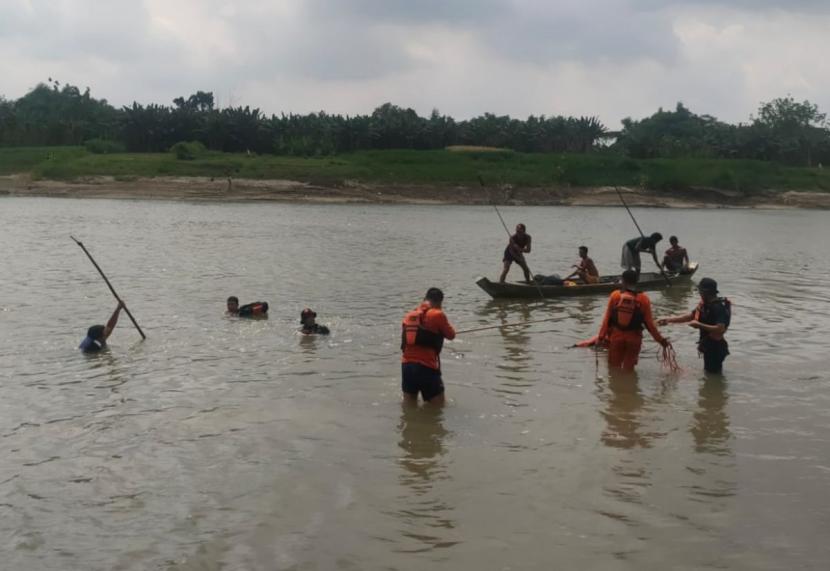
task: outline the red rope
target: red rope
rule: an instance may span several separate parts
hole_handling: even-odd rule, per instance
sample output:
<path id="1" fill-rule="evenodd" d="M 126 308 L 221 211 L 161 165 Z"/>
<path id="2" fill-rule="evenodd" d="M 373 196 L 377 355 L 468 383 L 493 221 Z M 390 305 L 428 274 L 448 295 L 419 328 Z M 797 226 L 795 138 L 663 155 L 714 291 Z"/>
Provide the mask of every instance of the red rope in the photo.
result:
<path id="1" fill-rule="evenodd" d="M 677 373 L 683 370 L 677 361 L 677 356 L 673 346 L 669 343 L 666 347 L 658 348 L 657 355 L 657 359 L 660 363 L 662 368 L 668 369 L 672 373 Z"/>

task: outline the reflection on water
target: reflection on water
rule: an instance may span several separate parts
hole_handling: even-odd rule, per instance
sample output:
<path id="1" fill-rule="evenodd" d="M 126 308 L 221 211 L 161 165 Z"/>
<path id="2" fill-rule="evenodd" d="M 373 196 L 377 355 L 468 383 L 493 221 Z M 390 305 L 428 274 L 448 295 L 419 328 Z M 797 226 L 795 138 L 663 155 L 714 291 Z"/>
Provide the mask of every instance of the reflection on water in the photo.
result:
<path id="1" fill-rule="evenodd" d="M 671 285 L 672 286 L 661 291 L 663 300 L 660 316 L 677 314 L 691 311 L 698 301 L 699 297 L 694 283 L 682 282 Z M 655 293 L 651 295 L 652 300 L 656 297 Z"/>
<path id="2" fill-rule="evenodd" d="M 691 433 L 694 438 L 696 451 L 724 455 L 731 454 L 731 441 L 732 435 L 729 428 L 729 418 L 727 410 L 728 400 L 726 389 L 726 380 L 721 374 L 706 374 L 700 385 L 697 410 L 695 410 Z"/>
<path id="3" fill-rule="evenodd" d="M 626 371 L 610 368 L 606 380 L 597 380 L 597 389 L 605 406 L 600 412 L 605 421 L 605 426 L 602 432 L 601 440 L 607 446 L 618 448 L 650 447 L 656 434 L 644 433 L 643 428 L 644 405 L 647 401 L 639 387 L 637 371 Z"/>
<path id="4" fill-rule="evenodd" d="M 414 406 L 404 402 L 398 429 L 400 433 L 399 446 L 403 452 L 397 463 L 403 470 L 399 478 L 403 495 L 399 501 L 406 506 L 396 512 L 403 527 L 399 530 L 404 537 L 414 540 L 416 546 L 401 548 L 401 552 L 419 552 L 433 549 L 451 547 L 459 542 L 452 539 L 452 531 L 456 526 L 451 517 L 452 506 L 448 504 L 440 489 L 441 481 L 449 479 L 444 441 L 449 434 L 443 425 L 444 408 L 429 406 Z"/>

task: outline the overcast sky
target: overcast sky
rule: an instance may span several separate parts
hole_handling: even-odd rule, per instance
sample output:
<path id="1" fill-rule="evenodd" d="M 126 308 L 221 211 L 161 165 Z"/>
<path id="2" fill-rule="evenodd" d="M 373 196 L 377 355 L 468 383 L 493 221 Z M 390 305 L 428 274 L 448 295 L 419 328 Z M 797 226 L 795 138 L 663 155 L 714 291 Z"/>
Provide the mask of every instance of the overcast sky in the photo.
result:
<path id="1" fill-rule="evenodd" d="M 761 102 L 789 94 L 818 103 L 823 111 L 830 112 L 830 0 L 235 0 L 0 0 L 0 95 L 15 99 L 48 76 L 86 88 L 117 105 L 154 102 L 169 104 L 173 98 L 200 90 L 213 91 L 220 105 L 250 104 L 268 113 L 325 111 L 350 114 L 367 113 L 386 100 L 427 114 L 434 108 L 461 119 L 487 112 L 523 117 L 532 114 L 598 115 L 612 128 L 625 116 L 641 117 L 681 100 L 694 111 L 734 122 L 747 120 Z"/>

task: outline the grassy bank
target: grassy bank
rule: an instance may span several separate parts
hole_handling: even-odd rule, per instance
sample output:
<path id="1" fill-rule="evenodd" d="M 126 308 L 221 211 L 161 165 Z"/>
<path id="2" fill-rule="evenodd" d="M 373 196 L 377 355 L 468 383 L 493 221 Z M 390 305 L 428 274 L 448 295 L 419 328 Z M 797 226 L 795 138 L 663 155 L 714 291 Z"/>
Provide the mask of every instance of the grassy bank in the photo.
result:
<path id="1" fill-rule="evenodd" d="M 520 187 L 557 186 L 591 187 L 612 185 L 639 186 L 665 191 L 704 187 L 749 193 L 764 190 L 793 190 L 830 191 L 830 172 L 824 169 L 787 167 L 773 163 L 743 160 L 671 159 L 637 160 L 606 154 L 574 155 L 474 151 L 468 152 L 426 151 L 366 151 L 331 157 L 309 158 L 216 153 L 208 152 L 193 160 L 179 160 L 172 154 L 93 154 L 80 147 L 0 148 L 0 174 L 30 173 L 34 179 L 74 180 L 84 176 L 109 175 L 125 180 L 136 177 L 177 176 L 233 177 L 255 179 L 288 179 L 336 186 L 346 181 L 393 184 L 476 185 L 479 175 L 489 184 L 509 184 Z"/>

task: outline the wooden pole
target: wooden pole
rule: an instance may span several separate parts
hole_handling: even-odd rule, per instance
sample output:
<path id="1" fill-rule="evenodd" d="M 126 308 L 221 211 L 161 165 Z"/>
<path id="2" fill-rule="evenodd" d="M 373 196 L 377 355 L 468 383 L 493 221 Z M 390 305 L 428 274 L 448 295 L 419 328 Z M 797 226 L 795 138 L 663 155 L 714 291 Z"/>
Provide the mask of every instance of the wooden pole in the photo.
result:
<path id="1" fill-rule="evenodd" d="M 134 317 L 119 296 L 100 267 L 89 252 L 85 247 L 84 244 L 72 236 L 69 237 L 78 244 L 88 257 L 94 266 L 98 271 L 108 287 L 118 302 L 122 304 L 123 308 L 143 339 L 147 339 Z"/>
<path id="2" fill-rule="evenodd" d="M 456 331 L 456 335 L 488 330 L 512 327 L 520 327 L 532 324 L 554 321 L 559 318 L 549 318 L 545 319 L 511 323 L 491 326 L 486 326 Z"/>

